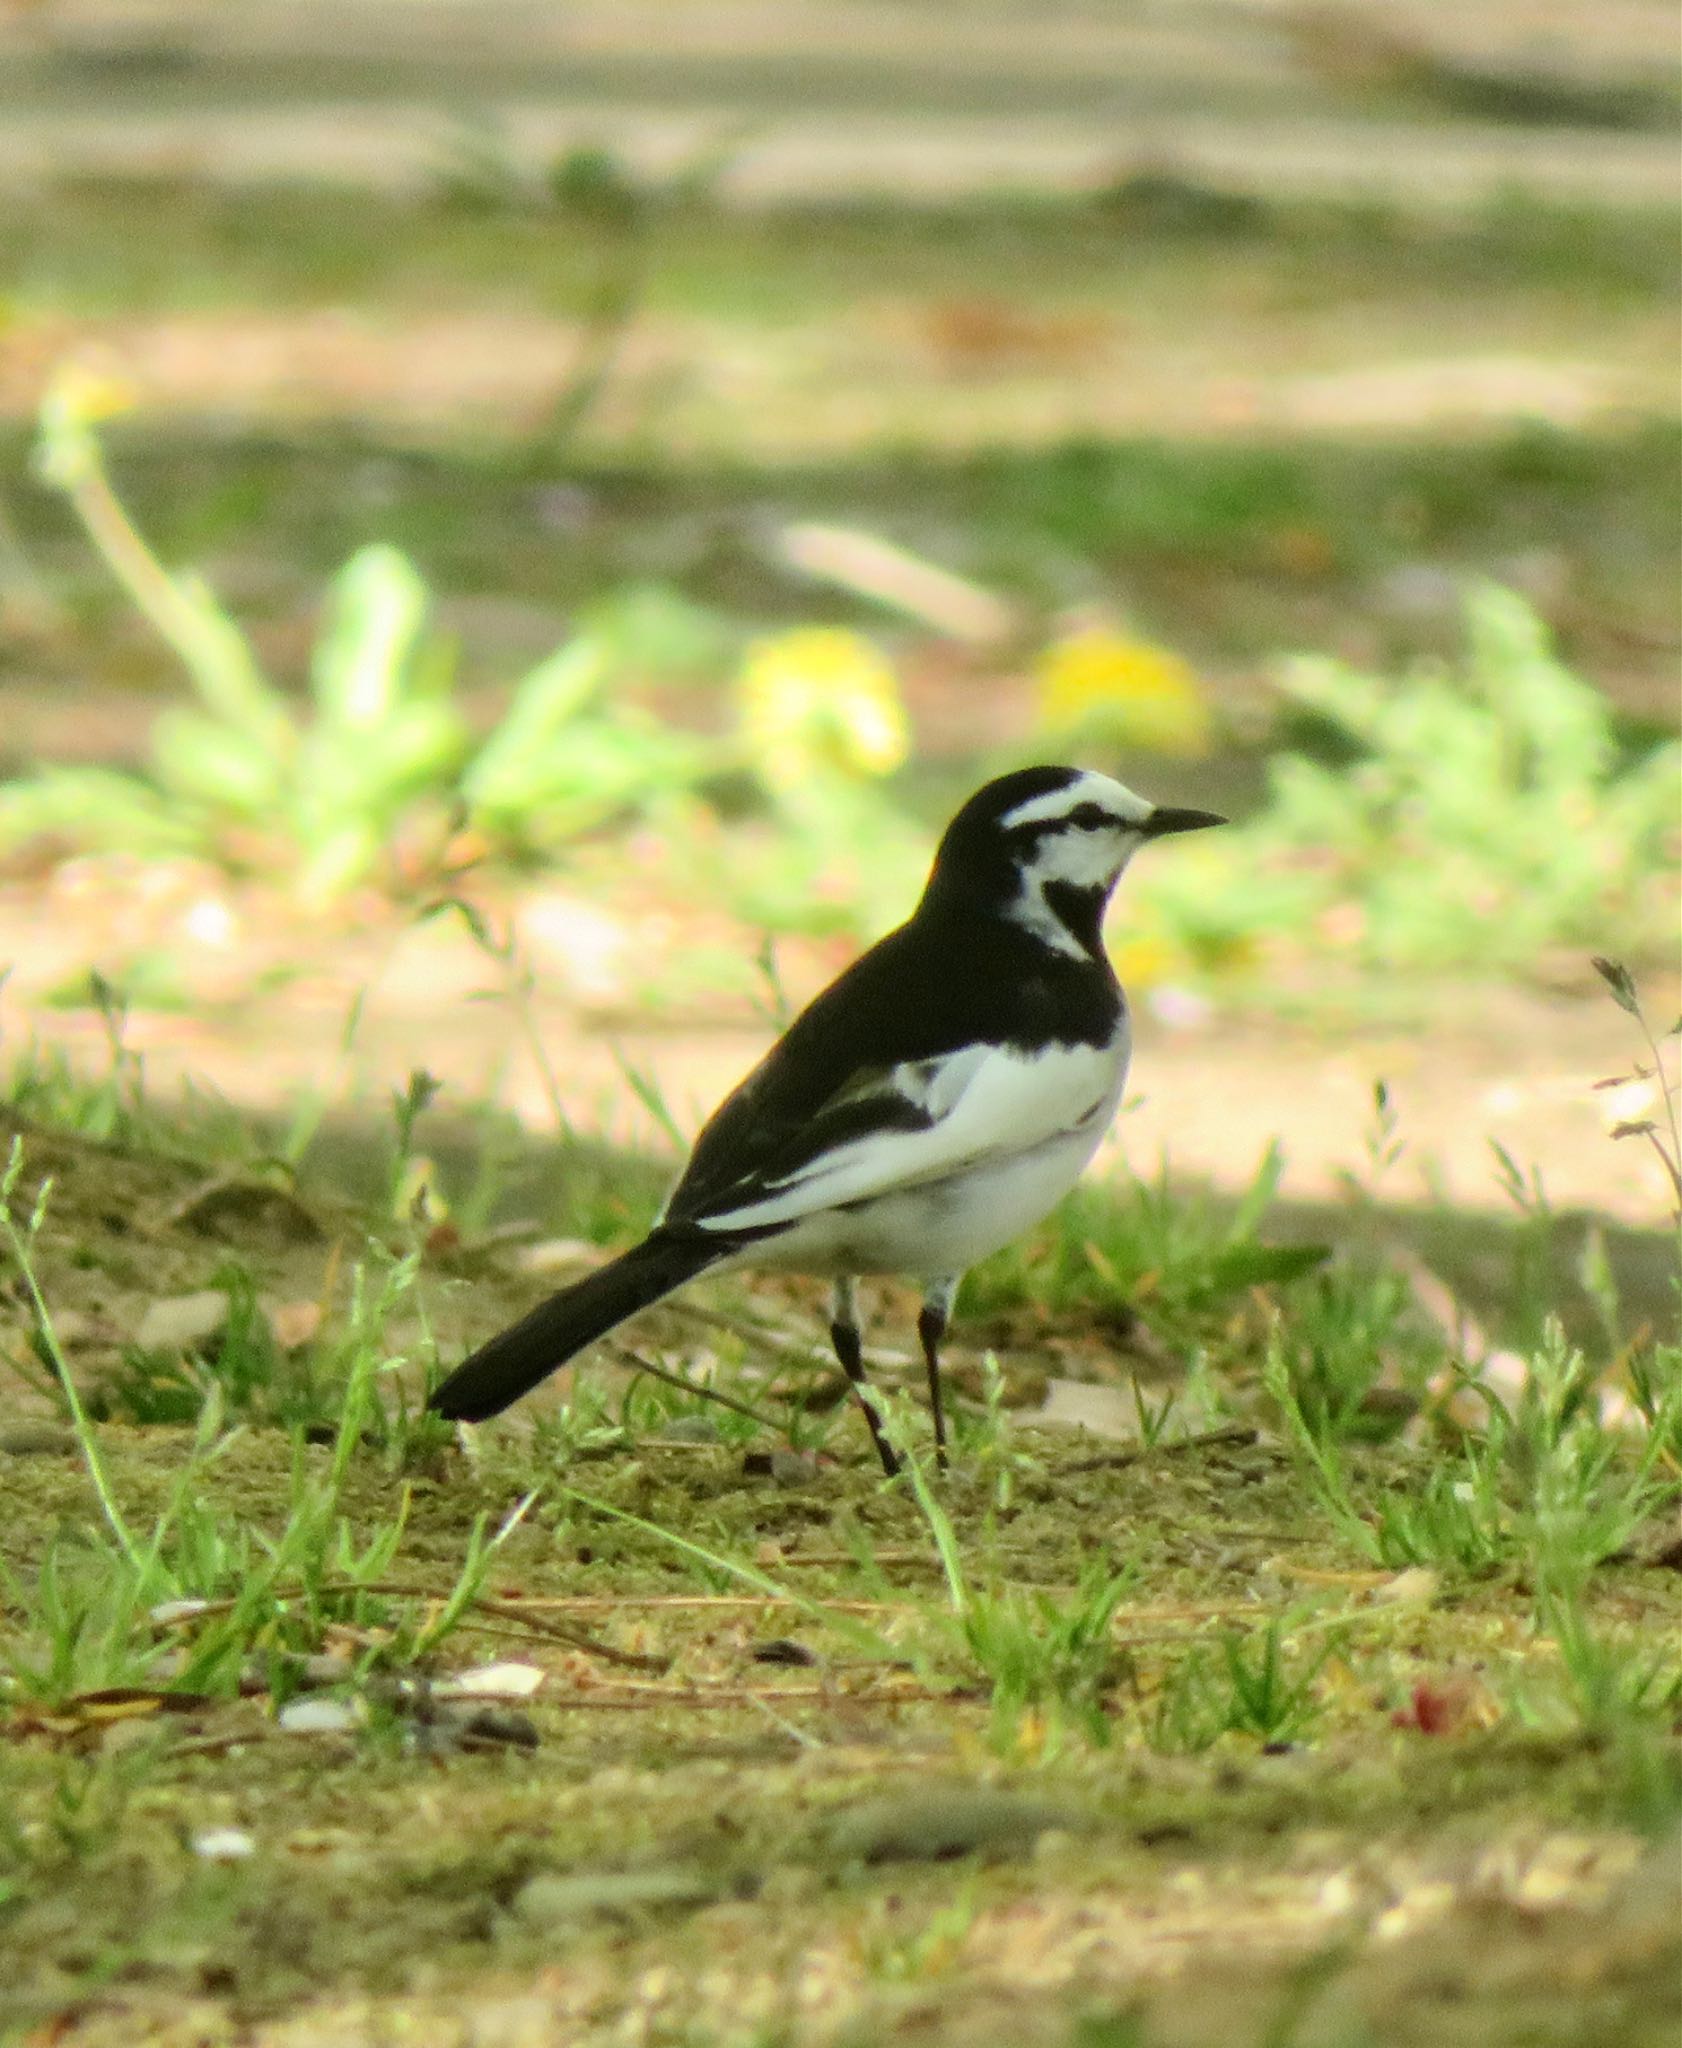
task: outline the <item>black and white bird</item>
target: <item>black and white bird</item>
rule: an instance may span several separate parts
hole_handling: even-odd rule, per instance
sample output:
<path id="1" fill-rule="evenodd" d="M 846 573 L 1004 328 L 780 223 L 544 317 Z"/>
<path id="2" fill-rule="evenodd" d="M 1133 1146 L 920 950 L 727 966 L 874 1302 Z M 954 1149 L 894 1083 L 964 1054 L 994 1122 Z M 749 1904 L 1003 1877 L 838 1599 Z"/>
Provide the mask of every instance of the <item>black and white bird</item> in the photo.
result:
<path id="1" fill-rule="evenodd" d="M 961 1275 L 1045 1215 L 1075 1182 L 1113 1119 L 1131 1052 L 1127 1005 L 1101 941 L 1106 904 L 1121 873 L 1145 841 L 1225 822 L 1207 811 L 1156 806 L 1105 775 L 1050 765 L 1007 774 L 977 791 L 947 826 L 918 909 L 821 992 L 707 1122 L 657 1224 L 640 1244 L 546 1301 L 467 1358 L 434 1392 L 429 1405 L 443 1416 L 473 1423 L 499 1413 L 594 1340 L 701 1274 L 750 1266 L 823 1275 L 833 1280 L 831 1343 L 859 1398 L 884 1471 L 900 1468 L 864 1375 L 854 1283 L 859 1275 L 910 1274 L 924 1286 L 919 1326 L 939 1461 L 947 1456 L 938 1356 Z"/>

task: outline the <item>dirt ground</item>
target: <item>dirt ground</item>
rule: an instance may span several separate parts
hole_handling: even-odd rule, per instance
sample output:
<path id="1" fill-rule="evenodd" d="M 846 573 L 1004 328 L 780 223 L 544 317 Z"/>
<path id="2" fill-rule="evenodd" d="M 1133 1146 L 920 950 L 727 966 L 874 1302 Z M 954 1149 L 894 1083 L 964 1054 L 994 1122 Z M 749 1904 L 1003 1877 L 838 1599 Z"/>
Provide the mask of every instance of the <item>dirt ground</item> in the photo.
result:
<path id="1" fill-rule="evenodd" d="M 1352 2048 L 1661 2048 L 1678 2018 L 1677 1842 L 1646 1831 L 1640 1773 L 1557 1717 L 1558 1653 L 1533 1630 L 1520 1578 L 1365 1570 L 1332 1536 L 1278 1445 L 1263 1434 L 1150 1451 L 1031 1429 L 1005 1506 L 987 1472 L 958 1470 L 943 1491 L 970 1563 L 1055 1602 L 1103 1560 L 1137 1572 L 1115 1620 L 1114 1739 L 1096 1748 L 1030 1712 L 1002 1742 L 981 1696 L 858 1647 L 842 1625 L 856 1611 L 908 1646 L 939 1599 L 934 1557 L 912 1501 L 883 1492 L 843 1428 L 827 1457 L 780 1473 L 693 1433 L 553 1464 L 526 1425 L 399 1475 L 373 1451 L 353 1460 L 341 1506 L 360 1543 L 404 1505 L 395 1584 L 441 1596 L 474 1516 L 498 1520 L 535 1484 L 544 1496 L 498 1558 L 496 1598 L 432 1668 L 514 1659 L 538 1686 L 516 1714 L 459 1739 L 448 1714 L 379 1736 L 278 1726 L 262 1697 L 158 1703 L 145 1689 L 13 1716 L 0 1730 L 0 1803 L 24 1831 L 0 1837 L 0 2038 L 35 2048 L 626 2048 L 860 2048 L 893 2041 L 949 2048 Z M 194 1168 L 28 1131 L 28 1188 L 50 1171 L 57 1187 L 37 1249 L 39 1276 L 83 1358 L 101 1310 L 198 1280 L 223 1251 L 181 1205 L 202 1176 Z M 1186 1755 L 1149 1733 L 1188 1651 L 1285 1618 L 1291 1672 L 1312 1671 L 1313 1722 L 1296 1740 L 1229 1736 Z M 27 1584 L 46 1547 L 96 1514 L 87 1478 L 64 1433 L 13 1419 L 0 1432 L 5 1567 Z M 212 1511 L 278 1530 L 300 1456 L 276 1430 L 246 1429 L 205 1468 L 196 1489 Z M 1593 1616 L 1636 1659 L 1675 1641 L 1676 1573 L 1632 1558 L 1595 1574 Z M 111 1423 L 102 1433 L 110 1486 L 138 1524 L 165 1512 L 191 1433 Z M 278 1212 L 272 1228 L 241 1222 L 238 1251 L 277 1292 L 317 1286 L 329 1250 Z M 648 1524 L 754 1562 L 781 1596 L 693 1572 Z M 1424 1469 L 1389 1463 L 1369 1483 L 1412 1483 Z M 329 1624 L 341 1652 L 374 1638 Z M 480 1269 L 480 1306 L 509 1282 Z"/>
<path id="2" fill-rule="evenodd" d="M 1432 988 L 1425 1013 L 1374 1022 L 1351 1016 L 1223 1011 L 1219 999 L 1163 987 L 1138 991 L 1133 1100 L 1097 1170 L 1122 1160 L 1147 1179 L 1162 1169 L 1233 1192 L 1247 1185 L 1273 1139 L 1284 1147 L 1283 1195 L 1323 1203 L 1365 1172 L 1376 1082 L 1389 1085 L 1407 1152 L 1385 1178 L 1386 1201 L 1488 1212 L 1506 1210 L 1490 1141 L 1540 1172 L 1552 1203 L 1650 1227 L 1662 1216 L 1666 1184 L 1649 1148 L 1608 1135 L 1633 1101 L 1595 1085 L 1628 1069 L 1637 1047 L 1583 962 L 1561 960 L 1559 991 L 1479 988 L 1475 1003 L 1456 1006 L 1451 988 Z M 492 965 L 453 920 L 414 924 L 385 911 L 361 930 L 305 925 L 268 895 L 242 893 L 193 865 L 136 870 L 88 860 L 48 882 L 0 892 L 0 957 L 15 963 L 0 1012 L 9 1044 L 63 1044 L 92 1070 L 103 1058 L 104 1029 L 92 1011 L 47 1002 L 96 962 L 121 986 L 125 960 L 169 958 L 177 983 L 168 1008 L 148 1007 L 142 982 L 128 1038 L 163 1091 L 192 1078 L 265 1118 L 314 1093 L 377 1103 L 421 1066 L 445 1081 L 449 1107 L 501 1104 L 538 1138 L 554 1128 L 553 1108 Z M 626 1065 L 651 1075 L 681 1127 L 691 1130 L 762 1052 L 771 1033 L 749 966 L 760 936 L 660 896 L 657 875 L 618 894 L 551 884 L 503 903 L 536 980 L 532 1014 L 576 1125 L 619 1145 L 661 1153 L 670 1143 L 625 1081 Z M 803 1002 L 850 957 L 846 941 L 791 940 L 778 955 L 788 999 Z M 1659 978 L 1645 992 L 1654 1018 L 1669 1016 L 1677 993 Z M 361 998 L 355 1052 L 342 1050 L 345 1016 Z M 312 965 L 275 987 L 272 974 L 302 953 Z"/>

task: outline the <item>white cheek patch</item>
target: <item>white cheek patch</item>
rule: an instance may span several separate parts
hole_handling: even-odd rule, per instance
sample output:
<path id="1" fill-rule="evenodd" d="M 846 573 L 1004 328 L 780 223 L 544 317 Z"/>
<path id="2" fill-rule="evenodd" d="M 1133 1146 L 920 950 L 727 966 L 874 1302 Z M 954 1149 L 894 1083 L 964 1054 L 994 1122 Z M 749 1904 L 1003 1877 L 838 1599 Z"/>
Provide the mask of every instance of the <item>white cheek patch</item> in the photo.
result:
<path id="1" fill-rule="evenodd" d="M 1046 882 L 1064 882 L 1080 888 L 1111 887 L 1130 858 L 1139 840 L 1125 829 L 1107 830 L 1074 830 L 1046 835 L 1023 868 L 1024 888 L 1038 894 Z"/>
<path id="2" fill-rule="evenodd" d="M 1044 896 L 1047 885 L 1062 884 L 1082 890 L 1102 889 L 1107 895 L 1140 843 L 1138 837 L 1122 828 L 1113 832 L 1072 830 L 1066 833 L 1046 834 L 1022 871 L 1019 895 L 1005 907 L 1005 915 L 1034 934 L 1049 949 L 1082 960 L 1090 957 L 1087 949 L 1052 908 Z"/>

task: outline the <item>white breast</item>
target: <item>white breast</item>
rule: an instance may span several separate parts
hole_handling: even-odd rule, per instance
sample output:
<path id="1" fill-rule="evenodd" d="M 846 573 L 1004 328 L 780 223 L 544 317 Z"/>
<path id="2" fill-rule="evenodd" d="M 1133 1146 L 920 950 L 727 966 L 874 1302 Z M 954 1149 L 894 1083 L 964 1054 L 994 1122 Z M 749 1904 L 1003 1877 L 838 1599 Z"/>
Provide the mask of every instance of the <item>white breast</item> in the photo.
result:
<path id="1" fill-rule="evenodd" d="M 961 1272 L 1041 1219 L 1074 1184 L 1111 1122 L 1125 1080 L 1129 1046 L 1125 1026 L 1109 1047 L 1052 1045 L 1033 1055 L 999 1047 L 976 1048 L 953 1058 L 962 1064 L 961 1085 L 939 1091 L 950 1104 L 929 1131 L 891 1131 L 854 1141 L 811 1163 L 789 1184 L 724 1214 L 706 1219 L 706 1227 L 725 1229 L 783 1223 L 787 1228 L 744 1253 L 742 1262 L 816 1272 L 944 1274 Z"/>

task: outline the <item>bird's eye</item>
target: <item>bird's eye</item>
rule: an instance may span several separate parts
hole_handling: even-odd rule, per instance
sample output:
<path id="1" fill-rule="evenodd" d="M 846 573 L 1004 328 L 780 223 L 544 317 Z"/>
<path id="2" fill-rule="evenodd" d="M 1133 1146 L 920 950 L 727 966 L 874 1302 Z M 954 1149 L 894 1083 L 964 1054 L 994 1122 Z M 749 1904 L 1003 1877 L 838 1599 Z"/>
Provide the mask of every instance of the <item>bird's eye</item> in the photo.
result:
<path id="1" fill-rule="evenodd" d="M 1083 802 L 1069 814 L 1068 823 L 1080 830 L 1093 830 L 1110 828 L 1117 822 L 1101 805 L 1091 802 Z"/>

